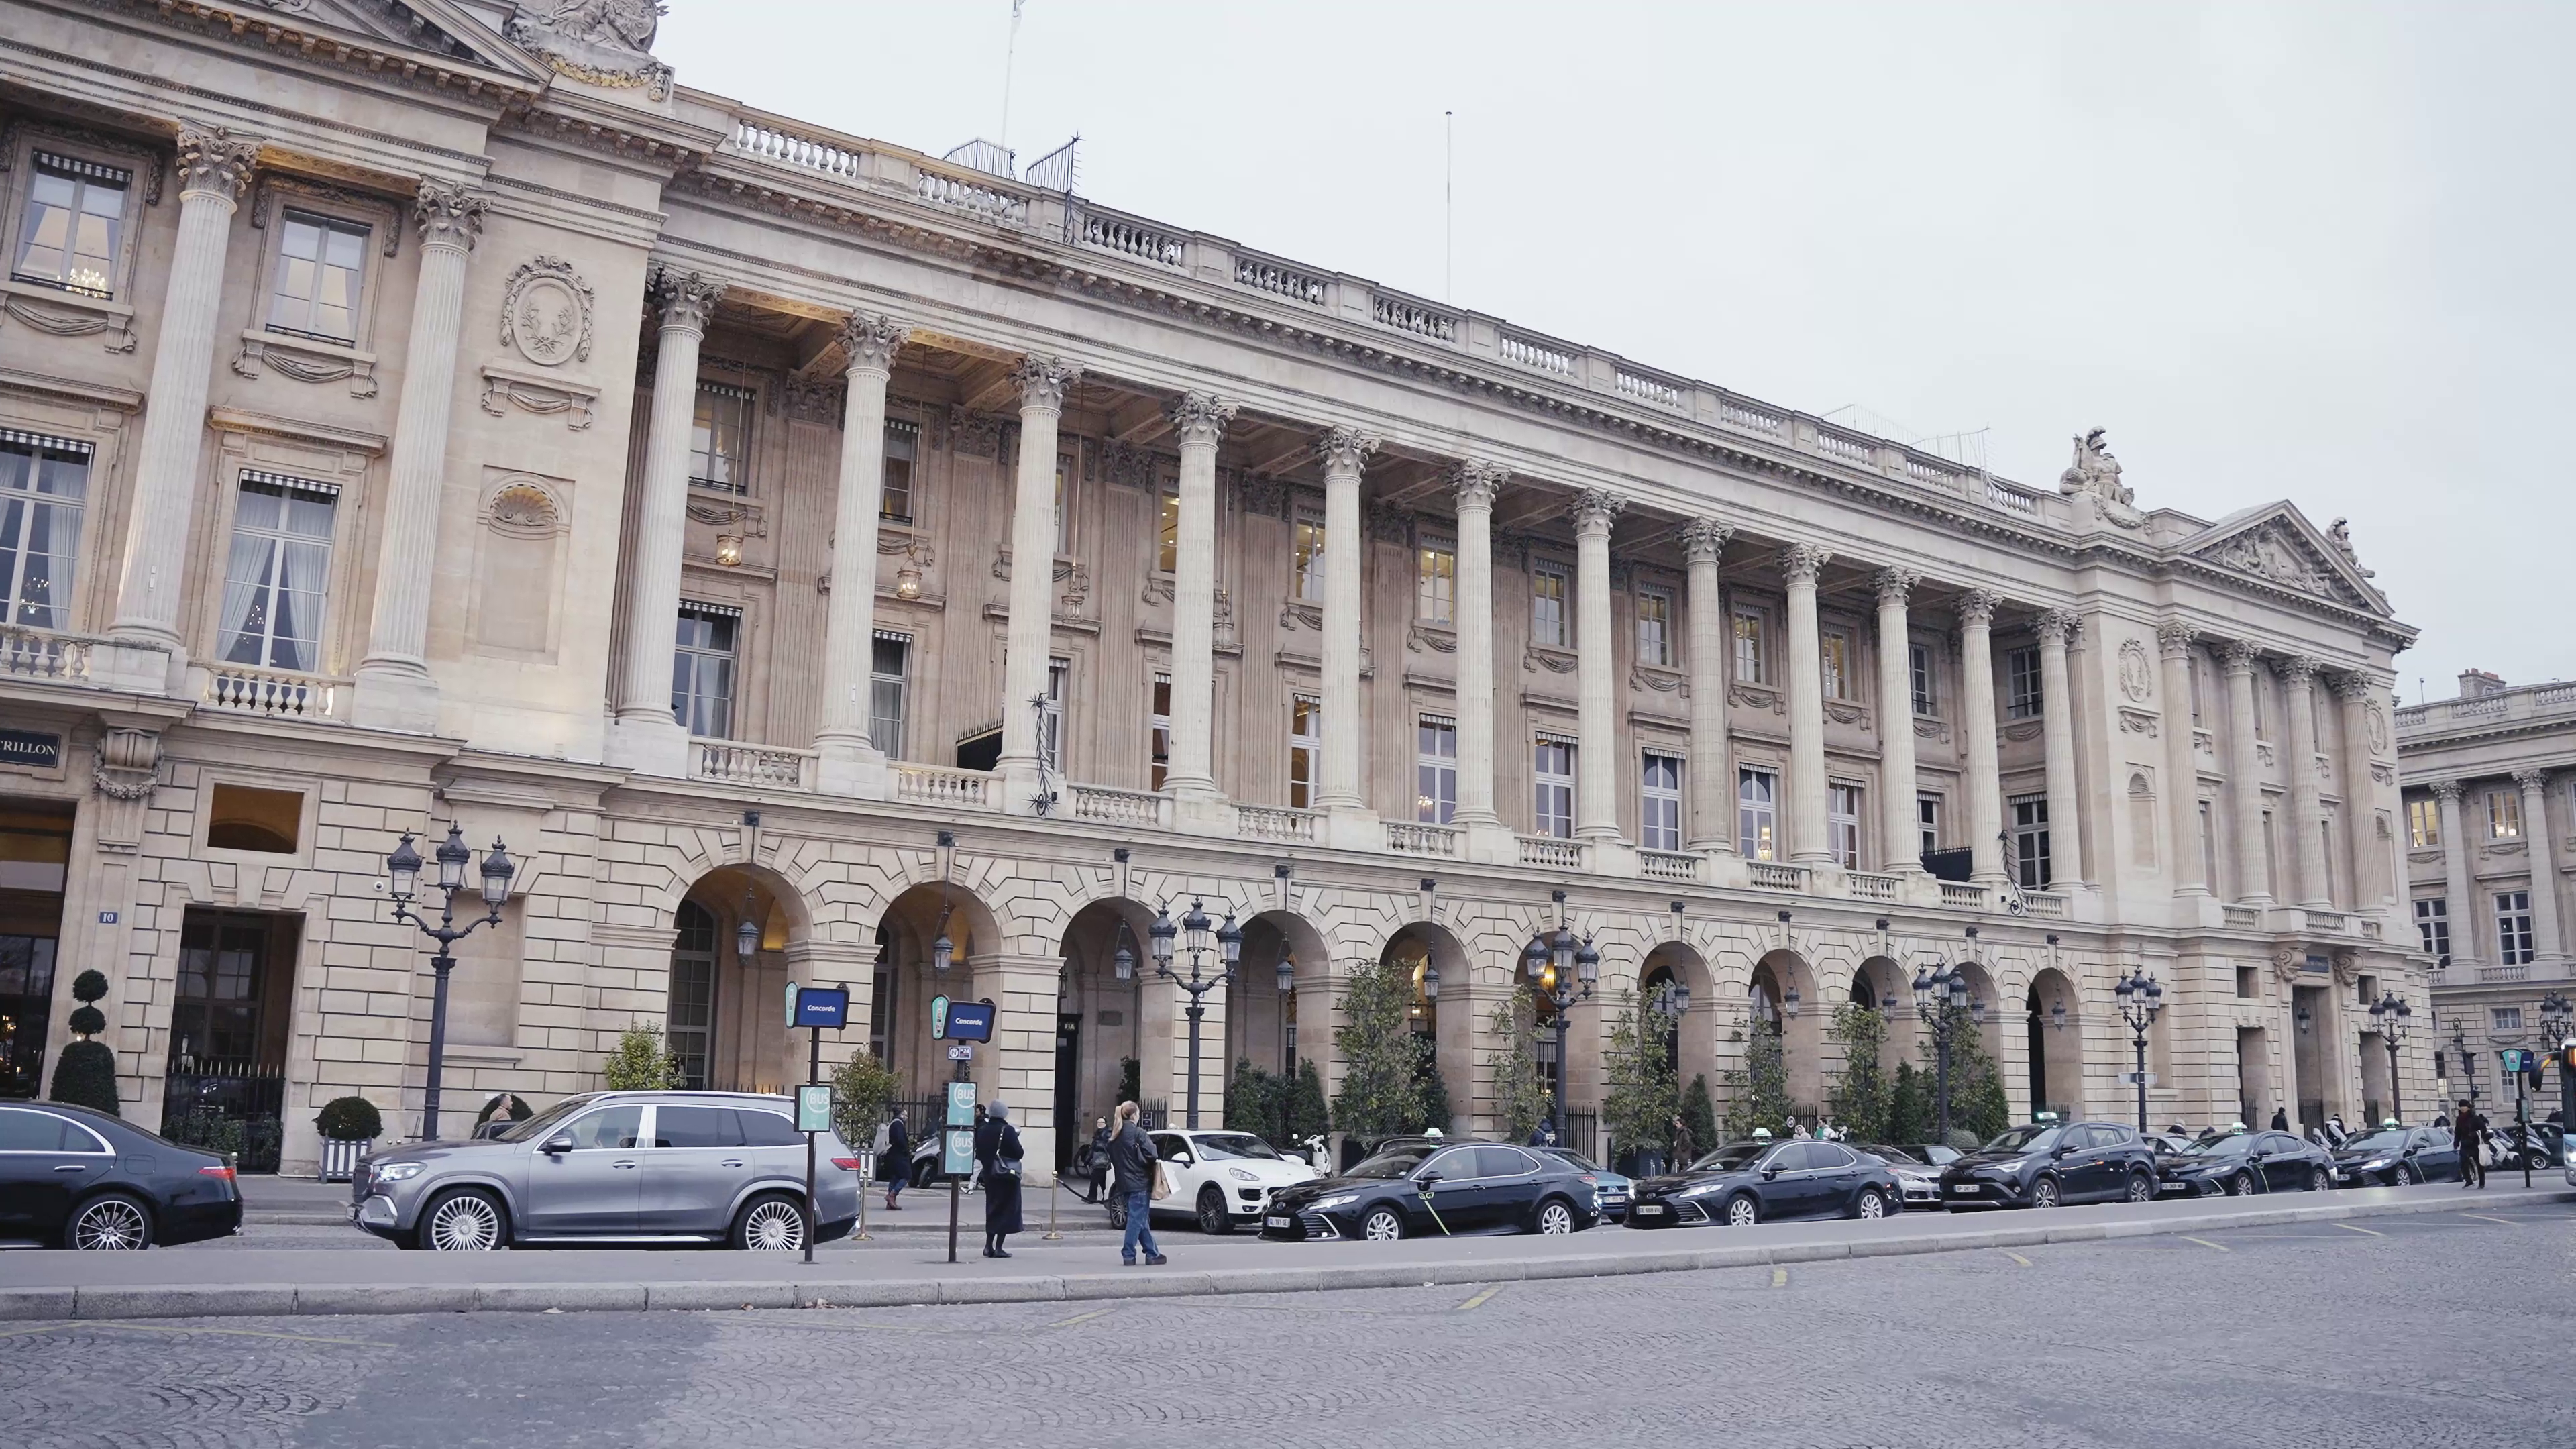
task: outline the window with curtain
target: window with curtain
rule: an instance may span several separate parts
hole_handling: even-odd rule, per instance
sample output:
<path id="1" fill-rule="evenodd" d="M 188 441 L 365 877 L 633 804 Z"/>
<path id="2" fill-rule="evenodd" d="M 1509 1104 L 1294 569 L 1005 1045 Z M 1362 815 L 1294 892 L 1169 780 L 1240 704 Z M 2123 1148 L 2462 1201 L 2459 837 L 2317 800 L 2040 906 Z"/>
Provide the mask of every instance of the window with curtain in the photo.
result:
<path id="1" fill-rule="evenodd" d="M 33 154 L 27 205 L 13 273 L 16 278 L 98 297 L 110 297 L 116 254 L 132 177 L 128 170 L 40 151 Z"/>
<path id="2" fill-rule="evenodd" d="M 50 630 L 70 628 L 74 585 L 92 451 L 88 443 L 0 429 L 0 621 Z"/>
<path id="3" fill-rule="evenodd" d="M 1932 651 L 1924 645 L 1914 644 L 1908 647 L 1909 680 L 1912 712 L 1918 717 L 1935 718 L 1938 712 L 1933 669 Z"/>
<path id="4" fill-rule="evenodd" d="M 1047 690 L 1041 710 L 1039 750 L 1047 768 L 1059 774 L 1063 773 L 1065 712 L 1068 693 L 1070 661 L 1064 658 L 1052 658 L 1047 679 Z"/>
<path id="5" fill-rule="evenodd" d="M 888 759 L 903 758 L 910 636 L 891 631 L 878 631 L 873 641 L 869 729 L 871 743 Z"/>
<path id="6" fill-rule="evenodd" d="M 2497 790 L 2488 793 L 2486 799 L 2490 839 L 2519 839 L 2523 833 L 2519 791 Z"/>
<path id="7" fill-rule="evenodd" d="M 1289 759 L 1289 805 L 1293 808 L 1313 808 L 1319 782 L 1319 764 L 1321 749 L 1321 701 L 1314 696 L 1292 695 L 1290 714 Z"/>
<path id="8" fill-rule="evenodd" d="M 1770 770 L 1745 767 L 1739 769 L 1739 848 L 1746 860 L 1771 861 L 1776 859 L 1776 799 L 1778 775 Z"/>
<path id="9" fill-rule="evenodd" d="M 2441 842 L 2439 800 L 2426 795 L 2406 802 L 2410 848 L 2421 849 L 2439 846 Z"/>
<path id="10" fill-rule="evenodd" d="M 1454 722 L 1442 717 L 1420 716 L 1417 722 L 1417 822 L 1447 825 L 1453 821 L 1457 805 L 1457 732 Z"/>
<path id="11" fill-rule="evenodd" d="M 1860 863 L 1860 833 L 1861 787 L 1850 784 L 1830 784 L 1828 792 L 1828 825 L 1829 847 L 1837 864 L 1845 869 L 1858 870 Z"/>
<path id="12" fill-rule="evenodd" d="M 1849 634 L 1837 629 L 1822 631 L 1819 639 L 1822 693 L 1824 698 L 1847 699 L 1852 697 L 1850 672 L 1852 653 Z"/>
<path id="13" fill-rule="evenodd" d="M 241 475 L 222 608 L 219 653 L 226 663 L 309 673 L 317 671 L 338 493 L 334 485 L 272 474 L 247 472 Z"/>
<path id="14" fill-rule="evenodd" d="M 1731 614 L 1731 630 L 1734 662 L 1733 675 L 1737 682 L 1762 685 L 1766 676 L 1765 616 L 1757 610 L 1740 606 Z"/>
<path id="15" fill-rule="evenodd" d="M 2040 654 L 2036 648 L 2018 648 L 2007 651 L 2007 716 L 2014 719 L 2037 718 L 2043 713 L 2044 707 Z"/>
<path id="16" fill-rule="evenodd" d="M 1561 569 L 1538 567 L 1532 571 L 1532 608 L 1531 641 L 1537 645 L 1562 648 L 1568 646 L 1569 639 L 1567 602 L 1569 594 L 1569 578 Z"/>
<path id="17" fill-rule="evenodd" d="M 672 707 L 675 718 L 694 736 L 730 738 L 740 609 L 686 600 L 680 605 L 673 671 Z"/>
<path id="18" fill-rule="evenodd" d="M 1159 494 L 1156 570 L 1165 573 L 1176 572 L 1177 561 L 1180 502 L 1176 488 L 1167 488 Z"/>
<path id="19" fill-rule="evenodd" d="M 1447 536 L 1425 531 L 1419 537 L 1417 548 L 1417 618 L 1423 622 L 1446 625 L 1454 623 L 1457 563 L 1455 541 Z"/>
<path id="20" fill-rule="evenodd" d="M 884 457 L 880 502 L 880 517 L 885 520 L 908 525 L 914 521 L 914 474 L 918 455 L 919 427 L 908 421 L 889 420 L 885 428 Z"/>
<path id="21" fill-rule="evenodd" d="M 702 381 L 698 386 L 692 425 L 690 481 L 692 487 L 737 494 L 748 493 L 746 465 L 752 394 L 748 389 Z"/>
<path id="22" fill-rule="evenodd" d="M 1171 721 L 1171 682 L 1169 674 L 1156 674 L 1149 685 L 1149 789 L 1159 791 L 1166 785 L 1169 764 Z"/>
<path id="23" fill-rule="evenodd" d="M 2014 797 L 2009 803 L 2012 822 L 2012 841 L 2018 883 L 2025 890 L 2045 889 L 2053 879 L 2047 801 L 2044 794 Z"/>
<path id="24" fill-rule="evenodd" d="M 282 218 L 278 260 L 272 285 L 267 330 L 346 343 L 356 340 L 355 322 L 365 270 L 365 252 L 370 227 L 289 210 Z"/>
<path id="25" fill-rule="evenodd" d="M 1294 599 L 1305 602 L 1321 602 L 1324 594 L 1326 531 L 1320 517 L 1301 509 L 1293 525 L 1292 540 L 1292 591 Z"/>
<path id="26" fill-rule="evenodd" d="M 1682 819 L 1681 760 L 1675 756 L 1651 752 L 1644 755 L 1641 782 L 1641 845 L 1648 849 L 1676 851 L 1682 849 Z"/>
<path id="27" fill-rule="evenodd" d="M 1645 586 L 1638 590 L 1635 600 L 1637 646 L 1637 658 L 1640 663 L 1658 667 L 1672 667 L 1674 662 L 1673 635 L 1674 596 L 1670 590 L 1655 586 Z"/>
<path id="28" fill-rule="evenodd" d="M 1573 831 L 1573 809 L 1575 785 L 1575 747 L 1571 742 L 1543 737 L 1535 741 L 1533 834 L 1571 839 Z"/>

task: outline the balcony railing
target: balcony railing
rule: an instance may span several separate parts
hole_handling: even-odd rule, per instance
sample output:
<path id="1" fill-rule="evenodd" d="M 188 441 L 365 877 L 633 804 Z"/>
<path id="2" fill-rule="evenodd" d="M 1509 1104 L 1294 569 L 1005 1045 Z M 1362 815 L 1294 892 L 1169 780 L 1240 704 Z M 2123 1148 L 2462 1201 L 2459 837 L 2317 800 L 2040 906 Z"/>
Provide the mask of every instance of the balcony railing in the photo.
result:
<path id="1" fill-rule="evenodd" d="M 896 761 L 891 767 L 894 799 L 901 802 L 929 805 L 941 808 L 990 811 L 999 808 L 999 778 L 991 773 Z"/>
<path id="2" fill-rule="evenodd" d="M 815 788 L 818 755 L 813 751 L 750 745 L 732 741 L 699 737 L 692 739 L 692 778 L 807 792 Z"/>
<path id="3" fill-rule="evenodd" d="M 1285 842 L 1312 842 L 1317 838 L 1320 815 L 1315 811 L 1283 807 L 1240 805 L 1238 809 L 1238 824 L 1243 835 L 1249 838 Z"/>
<path id="4" fill-rule="evenodd" d="M 91 647 L 97 641 L 87 637 L 41 630 L 13 624 L 0 624 L 0 675 L 78 682 L 88 679 Z"/>
<path id="5" fill-rule="evenodd" d="M 282 671 L 227 665 L 214 667 L 209 678 L 205 702 L 212 708 L 267 717 L 317 720 L 342 718 L 338 708 L 346 680 Z"/>
<path id="6" fill-rule="evenodd" d="M 2068 899 L 2065 895 L 2026 891 L 2023 897 L 2028 915 L 2043 918 L 2064 918 L 2068 913 Z"/>
<path id="7" fill-rule="evenodd" d="M 1077 819 L 1131 828 L 1157 828 L 1165 823 L 1168 798 L 1161 794 L 1085 784 L 1068 784 L 1065 788 L 1071 799 L 1071 814 Z"/>
<path id="8" fill-rule="evenodd" d="M 1454 859 L 1460 854 L 1461 831 L 1455 827 L 1423 823 L 1391 821 L 1386 824 L 1388 849 L 1396 853 Z"/>
<path id="9" fill-rule="evenodd" d="M 1886 902 L 1897 900 L 1897 878 L 1891 875 L 1859 872 L 1850 872 L 1847 876 L 1851 893 L 1855 899 Z"/>
<path id="10" fill-rule="evenodd" d="M 2232 929 L 2252 930 L 2260 927 L 2260 911 L 2252 907 L 2224 905 L 2222 909 L 2223 926 Z"/>
<path id="11" fill-rule="evenodd" d="M 1700 857 L 1694 853 L 1647 849 L 1639 851 L 1640 871 L 1645 879 L 1679 883 L 1695 883 L 1699 876 Z"/>
<path id="12" fill-rule="evenodd" d="M 2481 984 L 2522 982 L 2529 979 L 2529 965 L 2518 965 L 2482 967 L 2477 970 L 2477 978 Z"/>
<path id="13" fill-rule="evenodd" d="M 1942 904 L 1949 906 L 1959 906 L 1979 910 L 1987 909 L 1989 893 L 1987 887 L 1981 884 L 1949 881 L 1941 881 L 1940 886 Z"/>
<path id="14" fill-rule="evenodd" d="M 1520 864 L 1553 869 L 1581 869 L 1583 854 L 1581 845 L 1574 841 L 1557 837 L 1524 835 L 1518 837 Z"/>
<path id="15" fill-rule="evenodd" d="M 1775 862 L 1747 861 L 1749 883 L 1756 888 L 1781 891 L 1804 892 L 1807 888 L 1809 872 L 1805 866 Z"/>

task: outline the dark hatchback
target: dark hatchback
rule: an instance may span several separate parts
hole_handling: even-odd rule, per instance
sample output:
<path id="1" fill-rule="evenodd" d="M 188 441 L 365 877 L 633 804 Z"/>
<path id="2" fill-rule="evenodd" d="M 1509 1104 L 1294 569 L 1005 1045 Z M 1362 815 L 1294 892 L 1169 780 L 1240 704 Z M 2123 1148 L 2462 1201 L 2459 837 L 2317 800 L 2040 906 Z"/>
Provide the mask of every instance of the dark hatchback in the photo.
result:
<path id="1" fill-rule="evenodd" d="M 2333 1155 L 2331 1171 L 2338 1186 L 2403 1185 L 2432 1181 L 2456 1180 L 2461 1176 L 2459 1152 L 2449 1132 L 2430 1127 L 2392 1128 L 2348 1139 Z"/>
<path id="2" fill-rule="evenodd" d="M 1685 1172 L 1638 1181 L 1625 1223 L 1634 1228 L 1688 1226 L 1716 1222 L 1745 1227 L 1769 1219 L 1837 1216 L 1876 1219 L 1902 1210 L 1902 1187 L 1884 1160 L 1834 1142 L 1749 1140 L 1728 1144 L 1694 1161 Z"/>
<path id="3" fill-rule="evenodd" d="M 2268 1131 L 2232 1134 L 2198 1141 L 2182 1151 L 2159 1153 L 2160 1177 L 2168 1187 L 2195 1195 L 2250 1195 L 2263 1192 L 2328 1190 L 2334 1182 L 2334 1159 L 2327 1151 L 2287 1132 Z"/>
<path id="4" fill-rule="evenodd" d="M 1411 1143 L 1379 1151 L 1338 1177 L 1276 1190 L 1264 1210 L 1262 1234 L 1271 1239 L 1390 1241 L 1407 1237 L 1532 1232 L 1558 1236 L 1591 1227 L 1599 1219 L 1591 1178 L 1563 1160 L 1510 1145 L 1474 1143 Z"/>
<path id="5" fill-rule="evenodd" d="M 2060 1125 L 2040 1123 L 2014 1127 L 1944 1168 L 1941 1178 L 1941 1203 L 1952 1210 L 2016 1206 L 2047 1207 L 2091 1201 L 2152 1202 L 2158 1194 L 2159 1170 L 2153 1150 L 2131 1126 L 2108 1122 L 2079 1122 Z"/>
<path id="6" fill-rule="evenodd" d="M 239 1229 L 242 1207 L 233 1169 L 217 1154 L 180 1146 L 108 1114 L 56 1103 L 0 1103 L 0 1240 L 88 1250 L 139 1249 L 229 1236 Z"/>

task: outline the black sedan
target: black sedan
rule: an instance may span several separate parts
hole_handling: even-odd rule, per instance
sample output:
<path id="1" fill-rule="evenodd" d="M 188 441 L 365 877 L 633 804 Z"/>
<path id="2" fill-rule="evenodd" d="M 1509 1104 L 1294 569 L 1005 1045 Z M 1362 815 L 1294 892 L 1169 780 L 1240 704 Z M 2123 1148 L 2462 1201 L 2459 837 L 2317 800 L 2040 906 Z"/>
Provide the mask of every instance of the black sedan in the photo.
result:
<path id="1" fill-rule="evenodd" d="M 2195 1195 L 2250 1195 L 2260 1192 L 2327 1190 L 2333 1184 L 2334 1158 L 2323 1149 L 2286 1132 L 2235 1133 L 2201 1140 L 2181 1151 L 2158 1154 L 2160 1177 L 2170 1188 Z"/>
<path id="2" fill-rule="evenodd" d="M 2088 1201 L 2152 1202 L 2158 1194 L 2158 1170 L 2153 1151 L 2131 1126 L 2107 1122 L 2082 1122 L 2065 1124 L 2035 1123 L 2010 1129 L 1942 1170 L 1942 1203 L 1951 1210 L 2014 1206 L 2049 1207 Z"/>
<path id="3" fill-rule="evenodd" d="M 242 1206 L 232 1168 L 215 1154 L 173 1143 L 110 1115 L 74 1105 L 0 1102 L 0 1240 L 87 1250 L 138 1249 L 229 1236 L 239 1228 Z"/>
<path id="4" fill-rule="evenodd" d="M 2460 1176 L 2459 1152 L 2449 1132 L 2429 1127 L 2398 1127 L 2351 1138 L 2334 1154 L 2331 1170 L 2337 1186 L 2404 1185 L 2430 1181 L 2457 1180 Z"/>
<path id="5" fill-rule="evenodd" d="M 1560 1235 L 1587 1229 L 1599 1220 L 1591 1180 L 1569 1163 L 1515 1146 L 1496 1144 L 1419 1142 L 1384 1149 L 1335 1178 L 1275 1190 L 1264 1211 L 1262 1236 L 1288 1240 L 1394 1240 L 1412 1236 L 1481 1235 L 1521 1232 Z"/>
<path id="6" fill-rule="evenodd" d="M 1728 1144 L 1695 1161 L 1684 1172 L 1638 1181 L 1626 1221 L 1629 1227 L 1649 1228 L 1698 1225 L 1714 1221 L 1742 1227 L 1773 1218 L 1836 1216 L 1877 1219 L 1901 1210 L 1901 1185 L 1884 1161 L 1834 1142 L 1749 1140 Z"/>

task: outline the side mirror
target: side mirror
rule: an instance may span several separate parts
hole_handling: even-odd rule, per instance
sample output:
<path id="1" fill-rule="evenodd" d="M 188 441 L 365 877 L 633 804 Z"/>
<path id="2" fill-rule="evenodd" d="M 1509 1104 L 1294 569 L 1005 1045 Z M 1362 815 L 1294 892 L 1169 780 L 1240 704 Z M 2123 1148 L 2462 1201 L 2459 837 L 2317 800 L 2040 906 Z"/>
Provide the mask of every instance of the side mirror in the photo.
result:
<path id="1" fill-rule="evenodd" d="M 1428 1190 L 1443 1180 L 1443 1174 L 1435 1172 L 1425 1172 L 1418 1175 L 1416 1179 L 1423 1189 Z"/>
<path id="2" fill-rule="evenodd" d="M 2051 1154 L 2052 1160 L 2065 1158 L 2070 1149 L 2062 1144 L 2052 1149 Z"/>
<path id="3" fill-rule="evenodd" d="M 1777 1178 L 1780 1169 L 1775 1165 L 1766 1165 L 1762 1170 L 1761 1176 L 1767 1181 Z"/>
<path id="4" fill-rule="evenodd" d="M 545 1154 L 551 1156 L 567 1153 L 574 1149 L 574 1141 L 568 1133 L 555 1135 L 542 1144 L 541 1151 Z"/>

